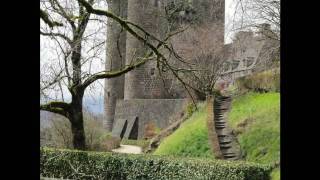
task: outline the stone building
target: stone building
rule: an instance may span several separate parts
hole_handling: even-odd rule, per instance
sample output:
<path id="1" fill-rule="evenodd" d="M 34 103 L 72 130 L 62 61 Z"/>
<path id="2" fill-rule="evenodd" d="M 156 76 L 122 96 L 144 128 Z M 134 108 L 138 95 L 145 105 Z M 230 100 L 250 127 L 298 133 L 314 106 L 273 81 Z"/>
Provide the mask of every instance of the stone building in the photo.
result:
<path id="1" fill-rule="evenodd" d="M 235 78 L 236 79 L 256 72 L 260 72 L 271 68 L 275 65 L 274 61 L 279 57 L 279 51 L 280 43 L 279 41 L 268 36 L 267 32 L 270 32 L 270 27 L 266 24 L 262 24 L 261 29 L 256 32 L 248 31 L 241 31 L 236 33 L 233 39 L 233 42 L 224 46 L 227 56 L 224 63 L 223 72 L 219 82 L 220 84 L 221 82 L 230 84 L 234 83 Z"/>
<path id="2" fill-rule="evenodd" d="M 155 114 L 165 114 L 168 110 L 164 107 L 168 106 L 176 110 L 177 115 L 182 111 L 186 104 L 186 94 L 183 89 L 173 77 L 168 74 L 161 78 L 156 66 L 155 61 L 152 61 L 120 77 L 112 79 L 105 80 L 105 120 L 104 125 L 107 131 L 111 131 L 112 127 L 119 126 L 120 121 L 134 119 L 133 115 L 128 109 L 143 109 L 145 104 L 149 104 L 149 111 L 152 112 L 152 106 L 158 112 L 151 116 L 144 113 L 140 114 L 139 121 L 139 137 L 143 137 L 143 126 L 149 121 L 153 121 L 159 127 L 163 128 L 171 123 L 169 120 L 165 120 Z M 178 15 L 172 20 L 173 24 L 184 24 L 193 23 L 191 29 L 197 32 L 197 28 L 206 26 L 210 28 L 219 29 L 215 35 L 217 40 L 222 47 L 224 43 L 224 0 L 166 0 L 162 1 L 158 0 L 108 0 L 108 6 L 110 11 L 137 24 L 161 40 L 165 35 L 173 26 L 164 18 L 168 9 L 177 7 L 179 5 L 183 4 L 185 8 L 180 10 Z M 108 20 L 106 70 L 114 70 L 126 64 L 130 64 L 132 60 L 145 54 L 147 49 L 144 45 L 129 34 L 125 34 L 117 24 L 111 20 Z M 187 31 L 185 35 L 182 34 L 174 39 L 172 44 L 185 44 L 191 47 L 193 45 L 186 41 Z M 170 85 L 170 90 L 166 89 Z M 139 101 L 139 103 L 131 103 Z M 124 109 L 123 104 L 126 104 Z"/>

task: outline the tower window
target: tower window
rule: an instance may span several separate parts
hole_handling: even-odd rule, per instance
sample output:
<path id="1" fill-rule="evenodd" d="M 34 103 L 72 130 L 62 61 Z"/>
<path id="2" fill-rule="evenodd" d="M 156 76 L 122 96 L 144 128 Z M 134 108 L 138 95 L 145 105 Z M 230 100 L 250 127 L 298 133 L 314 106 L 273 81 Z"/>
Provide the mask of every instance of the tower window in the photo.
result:
<path id="1" fill-rule="evenodd" d="M 151 68 L 150 70 L 150 74 L 151 76 L 155 75 L 155 68 Z"/>

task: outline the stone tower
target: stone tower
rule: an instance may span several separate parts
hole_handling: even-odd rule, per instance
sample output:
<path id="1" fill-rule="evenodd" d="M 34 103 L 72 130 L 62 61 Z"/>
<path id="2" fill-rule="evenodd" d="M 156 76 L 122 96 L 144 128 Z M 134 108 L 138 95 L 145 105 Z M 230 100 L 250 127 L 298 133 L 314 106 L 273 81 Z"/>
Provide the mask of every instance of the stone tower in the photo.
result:
<path id="1" fill-rule="evenodd" d="M 197 17 L 196 22 L 191 29 L 196 29 L 205 25 L 211 29 L 216 29 L 215 38 L 223 47 L 224 41 L 224 0 L 109 0 L 108 4 L 109 10 L 116 14 L 128 19 L 129 21 L 137 24 L 148 32 L 160 39 L 163 39 L 165 33 L 168 29 L 168 25 L 164 20 L 164 9 L 170 5 L 176 5 L 182 2 L 188 4 L 192 10 L 191 15 L 189 10 L 180 13 L 181 17 L 176 23 L 188 23 L 187 19 L 191 16 Z M 111 130 L 113 126 L 116 105 L 117 100 L 150 99 L 162 99 L 185 98 L 186 94 L 185 90 L 178 85 L 178 82 L 168 75 L 164 78 L 160 78 L 155 61 L 151 61 L 131 71 L 120 77 L 106 80 L 105 85 L 105 113 L 106 117 L 105 126 L 107 130 Z M 139 41 L 130 34 L 121 33 L 121 28 L 115 22 L 109 21 L 108 26 L 107 59 L 106 70 L 117 69 L 125 64 L 128 65 L 133 61 L 140 57 L 144 57 L 148 49 L 144 44 Z M 169 84 L 175 92 L 169 94 L 165 87 Z M 177 43 L 186 43 L 183 38 L 176 36 Z M 120 54 L 116 42 L 119 44 Z M 188 37 L 188 35 L 183 36 Z"/>
<path id="2" fill-rule="evenodd" d="M 127 73 L 125 76 L 125 82 L 124 99 L 155 99 L 166 98 L 162 83 L 157 75 L 156 66 L 155 62 L 151 61 L 136 69 Z M 129 0 L 128 3 L 128 20 L 139 25 L 151 34 L 159 38 L 160 34 L 161 34 L 160 29 L 161 24 L 160 21 L 161 8 L 161 4 L 159 0 Z M 128 34 L 127 39 L 126 64 L 130 64 L 132 60 L 140 57 L 144 57 L 148 50 L 146 46 L 134 37 Z"/>
<path id="3" fill-rule="evenodd" d="M 106 71 L 116 70 L 120 68 L 125 65 L 126 51 L 126 33 L 117 22 L 114 21 L 110 18 L 108 18 L 107 27 L 107 33 L 106 56 Z M 119 77 L 109 79 L 105 79 L 105 91 L 104 96 L 105 96 L 104 100 L 105 116 L 104 127 L 107 131 L 111 131 L 113 125 L 114 117 L 116 102 L 117 99 L 123 99 L 124 95 L 124 75 Z M 108 10 L 117 15 L 123 18 L 127 18 L 127 7 L 128 3 L 127 0 L 108 0 Z"/>

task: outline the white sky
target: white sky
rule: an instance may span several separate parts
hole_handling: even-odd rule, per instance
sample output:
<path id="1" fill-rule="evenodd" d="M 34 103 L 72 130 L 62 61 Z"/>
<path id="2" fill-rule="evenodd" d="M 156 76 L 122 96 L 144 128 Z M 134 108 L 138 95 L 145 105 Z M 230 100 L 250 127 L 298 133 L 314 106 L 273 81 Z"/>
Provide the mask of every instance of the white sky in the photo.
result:
<path id="1" fill-rule="evenodd" d="M 233 33 L 230 32 L 231 28 L 231 24 L 234 11 L 235 7 L 235 0 L 225 0 L 225 44 L 231 43 L 231 38 L 233 34 Z"/>

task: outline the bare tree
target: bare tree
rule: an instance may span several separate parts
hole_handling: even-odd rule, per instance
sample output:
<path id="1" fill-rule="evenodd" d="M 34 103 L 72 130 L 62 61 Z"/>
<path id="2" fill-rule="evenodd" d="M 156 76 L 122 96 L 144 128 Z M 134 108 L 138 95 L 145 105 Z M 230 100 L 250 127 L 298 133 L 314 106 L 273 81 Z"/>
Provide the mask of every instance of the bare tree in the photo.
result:
<path id="1" fill-rule="evenodd" d="M 223 71 L 223 67 L 225 58 L 223 40 L 218 36 L 223 34 L 223 29 L 219 28 L 219 24 L 214 25 L 210 24 L 203 24 L 203 25 L 188 29 L 188 31 L 184 33 L 179 35 L 178 41 L 174 43 L 176 49 L 186 61 L 190 62 L 189 68 L 184 68 L 183 75 L 183 79 L 185 79 L 188 88 L 192 89 L 197 99 L 204 100 L 206 99 L 208 110 L 207 108 L 208 119 L 207 117 L 208 138 L 209 140 L 216 158 L 223 158 L 220 150 L 219 145 L 218 137 L 213 124 L 214 120 L 213 119 L 213 97 L 216 93 L 216 85 Z"/>
<path id="2" fill-rule="evenodd" d="M 83 119 L 83 99 L 85 90 L 95 82 L 101 79 L 118 77 L 154 59 L 160 67 L 165 67 L 173 72 L 174 70 L 168 62 L 163 52 L 167 51 L 174 52 L 172 48 L 166 42 L 178 32 L 170 33 L 162 40 L 147 32 L 138 25 L 121 18 L 106 10 L 94 8 L 104 1 L 94 0 L 73 0 L 67 1 L 51 0 L 41 1 L 40 16 L 44 23 L 40 28 L 40 35 L 50 37 L 54 43 L 54 49 L 57 53 L 48 56 L 54 56 L 51 60 L 57 62 L 53 65 L 48 65 L 44 63 L 42 68 L 40 93 L 42 98 L 47 102 L 40 105 L 40 110 L 48 111 L 59 114 L 65 117 L 70 121 L 73 140 L 73 147 L 76 149 L 86 149 L 86 140 Z M 116 70 L 108 71 L 92 72 L 91 69 L 93 60 L 99 58 L 99 48 L 105 41 L 101 41 L 90 43 L 87 41 L 90 36 L 94 41 L 100 28 L 96 26 L 92 33 L 88 33 L 88 23 L 95 22 L 103 23 L 106 17 L 110 18 L 121 25 L 122 28 L 146 46 L 149 51 L 144 57 L 138 57 L 128 65 Z M 64 97 L 64 92 L 68 92 L 72 100 L 68 103 Z M 56 93 L 57 97 L 52 99 L 47 91 Z M 90 56 L 87 52 L 92 50 L 94 53 Z"/>
<path id="3" fill-rule="evenodd" d="M 236 4 L 234 14 L 233 21 L 233 30 L 241 30 L 250 28 L 253 29 L 263 29 L 262 33 L 268 38 L 280 41 L 280 0 L 235 0 Z M 260 26 L 264 24 L 268 24 L 272 27 L 264 26 Z"/>
<path id="4" fill-rule="evenodd" d="M 224 61 L 224 56 L 223 41 L 217 38 L 217 34 L 221 34 L 221 28 L 217 28 L 213 25 L 203 25 L 200 27 L 192 28 L 188 29 L 185 33 L 179 35 L 179 41 L 174 42 L 175 48 L 182 57 L 189 62 L 189 66 L 184 68 L 183 75 L 188 87 L 194 91 L 197 98 L 204 100 L 207 94 L 213 94 L 215 87 L 216 83 L 220 76 L 222 72 L 222 68 Z"/>

